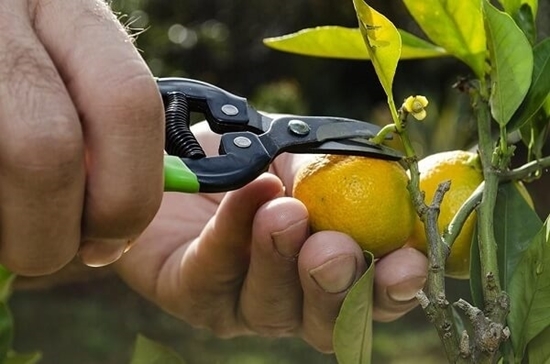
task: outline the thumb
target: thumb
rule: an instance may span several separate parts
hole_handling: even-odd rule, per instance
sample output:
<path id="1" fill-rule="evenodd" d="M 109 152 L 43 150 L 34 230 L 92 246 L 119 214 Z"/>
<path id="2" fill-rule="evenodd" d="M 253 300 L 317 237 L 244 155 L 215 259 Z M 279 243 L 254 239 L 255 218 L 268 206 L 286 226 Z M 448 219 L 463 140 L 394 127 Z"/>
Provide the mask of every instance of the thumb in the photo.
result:
<path id="1" fill-rule="evenodd" d="M 385 256 L 377 262 L 374 286 L 374 301 L 373 316 L 375 320 L 385 322 L 394 320 L 400 317 L 418 305 L 418 301 L 416 298 L 416 293 L 423 288 L 427 278 L 428 264 L 427 258 L 420 252 L 410 247 L 407 247 L 397 250 Z"/>

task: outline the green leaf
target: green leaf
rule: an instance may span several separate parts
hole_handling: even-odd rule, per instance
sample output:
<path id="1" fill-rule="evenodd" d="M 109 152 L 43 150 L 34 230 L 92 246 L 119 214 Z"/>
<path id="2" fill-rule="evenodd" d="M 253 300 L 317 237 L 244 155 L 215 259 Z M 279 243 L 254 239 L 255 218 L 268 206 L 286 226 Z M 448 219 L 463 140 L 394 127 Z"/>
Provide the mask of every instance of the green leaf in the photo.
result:
<path id="1" fill-rule="evenodd" d="M 544 103 L 543 108 L 545 112 L 546 116 L 550 116 L 550 96 L 549 94 Z"/>
<path id="2" fill-rule="evenodd" d="M 376 73 L 389 100 L 393 100 L 392 90 L 393 82 L 401 52 L 402 44 L 400 35 L 393 23 L 384 16 L 369 6 L 362 0 L 352 0 L 358 17 L 359 27 L 363 36 L 372 63 L 373 63 Z"/>
<path id="3" fill-rule="evenodd" d="M 405 5 L 412 16 L 431 41 L 442 47 L 450 54 L 465 62 L 479 78 L 483 78 L 485 73 L 485 61 L 487 48 L 480 0 L 440 1 L 442 0 L 404 0 Z"/>
<path id="4" fill-rule="evenodd" d="M 532 49 L 526 37 L 508 14 L 499 11 L 487 1 L 483 1 L 486 24 L 487 37 L 491 56 L 491 94 L 490 101 L 492 116 L 501 126 L 505 126 L 509 121 L 522 102 L 529 89 L 533 70 L 533 56 Z"/>
<path id="5" fill-rule="evenodd" d="M 499 277 L 502 287 L 506 291 L 522 254 L 529 245 L 542 226 L 542 222 L 536 213 L 518 190 L 518 183 L 510 182 L 499 186 L 494 212 L 494 232 L 497 245 L 497 255 L 499 266 Z M 480 259 L 477 235 L 475 233 L 471 249 L 470 272 L 470 286 L 473 303 L 480 308 L 484 307 L 482 292 Z"/>
<path id="6" fill-rule="evenodd" d="M 537 214 L 521 194 L 518 189 L 518 183 L 503 183 L 499 188 L 494 211 L 494 232 L 498 247 L 497 251 L 499 266 L 500 281 L 502 282 L 502 288 L 506 291 L 523 252 L 527 249 L 529 245 L 542 226 L 542 222 Z"/>
<path id="7" fill-rule="evenodd" d="M 550 288 L 550 217 L 535 237 L 529 247 L 522 256 L 513 275 L 508 291 L 511 302 L 511 308 L 508 318 L 508 323 L 511 333 L 512 343 L 516 357 L 523 357 L 528 343 L 550 325 Z"/>
<path id="8" fill-rule="evenodd" d="M 11 272 L 4 267 L 0 265 L 0 302 L 6 302 L 8 299 L 11 293 L 12 289 L 12 284 L 14 280 L 17 276 Z"/>
<path id="9" fill-rule="evenodd" d="M 540 363 L 550 363 L 550 345 L 547 344 L 550 342 L 550 327 L 547 327 L 544 331 L 537 335 L 534 339 L 530 341 L 527 347 L 527 355 L 529 359 L 529 363 L 535 364 Z"/>
<path id="10" fill-rule="evenodd" d="M 135 346 L 134 352 L 131 360 L 131 364 L 185 364 L 185 361 L 173 350 L 151 340 L 141 335 L 138 335 Z"/>
<path id="11" fill-rule="evenodd" d="M 0 363 L 2 363 L 6 358 L 12 346 L 13 336 L 13 319 L 10 310 L 5 302 L 0 302 Z"/>
<path id="12" fill-rule="evenodd" d="M 40 352 L 32 353 L 28 353 L 24 354 L 16 353 L 12 351 L 8 355 L 7 359 L 2 363 L 5 364 L 38 364 L 42 357 L 42 355 Z"/>
<path id="13" fill-rule="evenodd" d="M 536 43 L 537 36 L 536 21 L 531 8 L 528 4 L 523 4 L 519 9 L 517 13 L 511 16 L 518 26 L 526 36 L 529 41 L 532 45 Z"/>
<path id="14" fill-rule="evenodd" d="M 362 277 L 355 283 L 346 296 L 336 320 L 333 337 L 333 344 L 336 357 L 339 363 L 344 364 L 367 364 L 371 363 L 372 340 L 372 302 L 374 271 L 374 259 L 371 253 L 365 252 L 365 257 L 369 267 Z"/>
<path id="15" fill-rule="evenodd" d="M 550 37 L 533 47 L 533 68 L 531 86 L 523 102 L 514 115 L 512 120 L 508 126 L 508 131 L 510 132 L 522 126 L 530 120 L 544 104 L 545 100 L 549 97 L 550 91 Z"/>
<path id="16" fill-rule="evenodd" d="M 498 0 L 503 7 L 506 12 L 512 16 L 518 13 L 523 5 L 527 5 L 531 10 L 533 19 L 535 19 L 537 14 L 538 8 L 538 0 Z"/>
<path id="17" fill-rule="evenodd" d="M 359 28 L 349 28 L 337 26 L 321 26 L 319 27 L 304 29 L 292 34 L 264 39 L 264 44 L 276 50 L 309 56 L 320 57 L 359 60 L 370 60 L 370 56 L 366 45 Z M 400 59 L 418 59 L 425 58 L 440 57 L 448 55 L 445 50 L 411 34 L 403 30 L 398 30 L 402 39 L 403 45 Z"/>
<path id="18" fill-rule="evenodd" d="M 550 118 L 546 113 L 544 109 L 540 109 L 530 120 L 527 124 L 523 125 L 520 129 L 523 142 L 528 147 L 529 155 L 532 158 L 539 159 L 543 157 L 543 149 L 546 143 L 549 134 Z"/>

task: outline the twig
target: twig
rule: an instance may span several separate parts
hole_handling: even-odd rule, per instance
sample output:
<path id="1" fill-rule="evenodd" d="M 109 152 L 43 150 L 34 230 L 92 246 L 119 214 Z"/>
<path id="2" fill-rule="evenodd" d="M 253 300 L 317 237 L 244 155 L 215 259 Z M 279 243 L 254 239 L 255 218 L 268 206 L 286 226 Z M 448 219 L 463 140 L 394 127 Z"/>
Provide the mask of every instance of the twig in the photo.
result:
<path id="1" fill-rule="evenodd" d="M 515 169 L 498 173 L 498 175 L 501 181 L 519 180 L 527 177 L 533 173 L 546 168 L 550 168 L 550 156 L 541 159 L 535 160 Z"/>
<path id="2" fill-rule="evenodd" d="M 446 181 L 439 185 L 429 206 L 424 204 L 417 206 L 424 224 L 428 243 L 428 258 L 429 264 L 428 277 L 425 291 L 421 291 L 417 296 L 423 309 L 429 321 L 433 323 L 437 331 L 444 348 L 445 352 L 450 363 L 454 363 L 467 362 L 465 356 L 460 351 L 460 337 L 451 307 L 446 297 L 445 288 L 445 262 L 450 250 L 449 246 L 442 241 L 437 222 L 439 216 L 440 208 L 442 202 L 445 194 L 450 188 L 450 181 Z"/>
<path id="3" fill-rule="evenodd" d="M 459 299 L 454 305 L 464 311 L 472 326 L 474 334 L 474 350 L 472 354 L 472 360 L 476 363 L 491 363 L 502 342 L 508 339 L 510 335 L 509 329 L 503 324 L 492 320 L 484 315 L 483 311 L 471 305 L 463 299 Z"/>
<path id="4" fill-rule="evenodd" d="M 468 199 L 464 202 L 455 215 L 443 233 L 442 238 L 445 244 L 451 248 L 454 242 L 458 236 L 464 224 L 467 219 L 471 214 L 478 206 L 481 201 L 482 194 L 484 187 L 484 182 L 482 182 L 472 193 Z"/>
<path id="5" fill-rule="evenodd" d="M 430 267 L 428 277 L 428 281 L 433 280 L 437 281 L 437 291 L 444 291 L 444 274 L 437 274 L 444 270 L 444 263 L 451 249 L 442 241 L 437 222 L 439 216 L 441 203 L 442 203 L 444 195 L 449 191 L 451 183 L 450 181 L 446 181 L 439 184 L 432 201 L 422 218 L 424 222 L 426 235 L 429 245 L 428 259 Z M 429 276 L 431 272 L 433 276 Z"/>

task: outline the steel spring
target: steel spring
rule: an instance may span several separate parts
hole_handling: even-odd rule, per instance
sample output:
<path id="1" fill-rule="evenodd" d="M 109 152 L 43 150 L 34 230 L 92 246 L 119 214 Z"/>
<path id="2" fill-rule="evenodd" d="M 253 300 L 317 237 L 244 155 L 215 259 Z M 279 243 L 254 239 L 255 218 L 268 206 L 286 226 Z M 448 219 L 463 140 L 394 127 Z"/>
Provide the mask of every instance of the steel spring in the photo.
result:
<path id="1" fill-rule="evenodd" d="M 167 95 L 166 100 L 165 120 L 166 122 L 166 152 L 171 155 L 188 158 L 197 159 L 205 157 L 205 153 L 193 134 L 190 129 L 190 115 L 188 101 L 184 94 L 178 92 L 174 92 Z"/>

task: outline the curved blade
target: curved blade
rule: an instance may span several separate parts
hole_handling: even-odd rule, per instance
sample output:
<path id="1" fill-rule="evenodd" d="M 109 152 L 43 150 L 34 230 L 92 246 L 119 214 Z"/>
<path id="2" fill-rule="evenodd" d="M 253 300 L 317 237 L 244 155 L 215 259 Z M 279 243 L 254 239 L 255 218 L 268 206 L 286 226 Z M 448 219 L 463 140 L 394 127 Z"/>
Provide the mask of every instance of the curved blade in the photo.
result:
<path id="1" fill-rule="evenodd" d="M 375 158 L 391 160 L 399 160 L 403 158 L 403 154 L 400 152 L 391 148 L 371 143 L 366 140 L 358 138 L 353 139 L 343 139 L 335 141 L 334 140 L 328 141 L 311 148 L 308 152 L 311 153 L 330 154 L 353 155 L 373 157 Z"/>
<path id="2" fill-rule="evenodd" d="M 404 156 L 399 152 L 384 146 L 372 143 L 369 139 L 377 135 L 381 128 L 375 124 L 351 119 L 332 117 L 283 116 L 276 119 L 272 122 L 270 130 L 259 137 L 270 155 L 274 156 L 282 152 L 301 153 L 361 155 L 384 159 L 399 160 Z"/>

